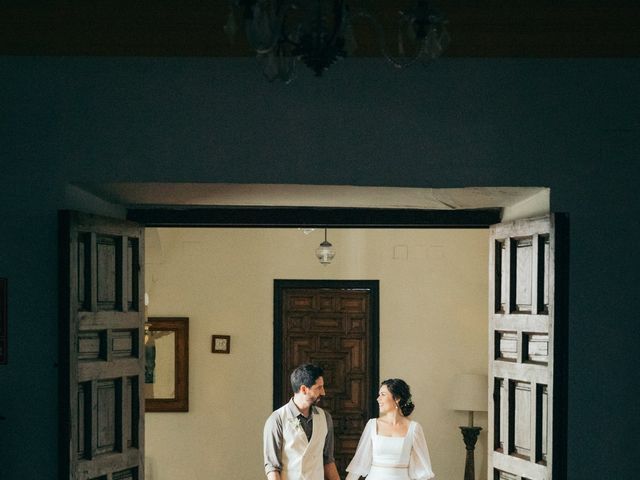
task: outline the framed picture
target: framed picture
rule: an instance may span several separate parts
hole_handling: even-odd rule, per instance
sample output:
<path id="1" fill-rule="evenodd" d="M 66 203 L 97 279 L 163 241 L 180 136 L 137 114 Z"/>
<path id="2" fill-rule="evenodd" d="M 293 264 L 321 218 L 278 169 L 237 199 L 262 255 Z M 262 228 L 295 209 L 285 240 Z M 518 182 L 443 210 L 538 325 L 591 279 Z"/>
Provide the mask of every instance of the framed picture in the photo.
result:
<path id="1" fill-rule="evenodd" d="M 230 353 L 230 336 L 226 335 L 212 335 L 212 353 L 226 353 L 226 354 Z"/>
<path id="2" fill-rule="evenodd" d="M 7 280 L 6 278 L 0 278 L 0 364 L 7 364 L 7 313 L 8 309 Z"/>

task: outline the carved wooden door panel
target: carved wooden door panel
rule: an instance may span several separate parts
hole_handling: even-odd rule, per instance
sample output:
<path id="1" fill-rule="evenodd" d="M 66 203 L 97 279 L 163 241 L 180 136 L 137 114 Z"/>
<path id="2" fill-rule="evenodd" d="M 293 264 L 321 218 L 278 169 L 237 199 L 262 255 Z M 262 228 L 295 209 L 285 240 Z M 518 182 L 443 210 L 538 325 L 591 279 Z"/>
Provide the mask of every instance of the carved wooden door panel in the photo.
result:
<path id="1" fill-rule="evenodd" d="M 565 276 L 567 234 L 563 217 L 553 216 L 536 219 L 529 219 L 491 226 L 490 235 L 490 288 L 489 389 L 488 478 L 496 480 L 559 480 L 564 478 L 566 399 L 566 297 Z"/>
<path id="2" fill-rule="evenodd" d="M 326 396 L 320 405 L 332 414 L 335 431 L 335 458 L 339 472 L 344 476 L 346 467 L 353 456 L 366 421 L 378 412 L 374 408 L 378 382 L 378 281 L 368 281 L 325 281 L 276 281 L 276 290 L 274 378 L 276 387 L 274 393 L 274 408 L 284 404 L 292 395 L 289 377 L 292 370 L 302 363 L 314 363 L 323 368 Z"/>
<path id="3" fill-rule="evenodd" d="M 144 321 L 144 228 L 134 223 L 73 212 L 60 212 L 61 298 L 60 332 L 61 340 L 60 405 L 61 411 L 60 478 L 79 480 L 144 480 L 144 365 L 143 361 Z"/>

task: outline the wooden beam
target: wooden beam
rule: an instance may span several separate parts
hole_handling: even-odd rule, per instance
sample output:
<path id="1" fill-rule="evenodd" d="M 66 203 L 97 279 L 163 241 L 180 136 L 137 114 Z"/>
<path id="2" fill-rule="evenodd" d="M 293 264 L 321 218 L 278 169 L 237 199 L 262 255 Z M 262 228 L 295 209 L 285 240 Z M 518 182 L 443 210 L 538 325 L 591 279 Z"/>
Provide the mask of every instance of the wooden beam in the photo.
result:
<path id="1" fill-rule="evenodd" d="M 500 221 L 500 209 L 450 210 L 410 210 L 398 209 L 282 207 L 259 208 L 229 207 L 207 207 L 199 208 L 167 207 L 165 208 L 132 208 L 128 210 L 127 218 L 150 227 L 263 227 L 352 228 L 380 228 L 384 227 L 407 228 L 485 228 Z"/>

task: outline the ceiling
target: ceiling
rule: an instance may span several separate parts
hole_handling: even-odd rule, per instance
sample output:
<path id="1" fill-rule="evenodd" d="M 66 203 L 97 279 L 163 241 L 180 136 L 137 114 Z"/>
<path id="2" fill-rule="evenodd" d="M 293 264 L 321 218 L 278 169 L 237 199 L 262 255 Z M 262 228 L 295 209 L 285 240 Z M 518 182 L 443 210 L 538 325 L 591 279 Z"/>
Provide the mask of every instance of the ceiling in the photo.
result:
<path id="1" fill-rule="evenodd" d="M 142 0 L 133 2 L 118 0 L 4 0 L 0 6 L 0 54 L 19 55 L 197 56 L 216 57 L 232 57 L 253 55 L 240 35 L 232 46 L 222 30 L 229 11 L 229 0 Z M 528 0 L 437 0 L 436 4 L 448 18 L 452 41 L 445 55 L 451 57 L 636 57 L 640 55 L 640 10 L 637 0 L 610 0 L 606 2 L 590 0 L 543 0 L 535 2 Z M 381 19 L 388 38 L 393 38 L 398 11 L 412 4 L 413 0 L 352 0 L 352 4 L 366 4 Z M 366 29 L 355 26 L 359 46 L 355 56 L 379 56 L 374 40 Z"/>

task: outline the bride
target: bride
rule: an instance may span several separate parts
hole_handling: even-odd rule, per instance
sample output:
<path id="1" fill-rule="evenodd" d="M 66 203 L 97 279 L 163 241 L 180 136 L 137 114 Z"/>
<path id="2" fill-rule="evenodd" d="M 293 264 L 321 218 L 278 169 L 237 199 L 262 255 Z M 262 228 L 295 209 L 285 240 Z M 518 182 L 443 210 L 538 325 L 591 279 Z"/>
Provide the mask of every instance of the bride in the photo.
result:
<path id="1" fill-rule="evenodd" d="M 434 477 L 424 433 L 420 424 L 408 418 L 414 409 L 409 385 L 401 379 L 389 379 L 382 382 L 377 400 L 380 413 L 379 417 L 369 420 L 362 434 L 355 454 L 347 469 L 348 474 L 345 480 L 356 480 L 360 477 L 364 477 L 368 480 L 427 480 Z"/>

